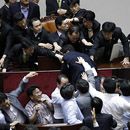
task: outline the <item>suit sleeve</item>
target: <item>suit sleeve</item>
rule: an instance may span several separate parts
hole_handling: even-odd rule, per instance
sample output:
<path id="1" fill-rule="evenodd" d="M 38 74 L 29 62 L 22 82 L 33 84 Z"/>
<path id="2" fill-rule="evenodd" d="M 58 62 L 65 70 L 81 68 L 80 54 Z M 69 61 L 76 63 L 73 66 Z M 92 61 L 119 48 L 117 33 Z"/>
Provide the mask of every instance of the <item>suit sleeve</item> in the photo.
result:
<path id="1" fill-rule="evenodd" d="M 24 81 L 24 78 L 23 78 L 20 83 L 18 87 L 19 88 L 17 88 L 14 90 L 10 92 L 10 94 L 16 97 L 17 97 L 22 93 L 23 93 L 27 85 L 27 82 Z"/>
<path id="2" fill-rule="evenodd" d="M 6 56 L 11 48 L 12 44 L 12 30 L 10 30 L 7 35 L 6 40 L 6 46 L 4 52 L 4 53 Z"/>
<path id="3" fill-rule="evenodd" d="M 13 6 L 11 5 L 10 5 L 7 17 L 8 25 L 9 23 L 12 27 L 13 23 L 13 14 L 12 10 Z"/>
<path id="4" fill-rule="evenodd" d="M 120 30 L 120 39 L 123 45 L 124 55 L 124 57 L 129 57 L 129 43 L 127 38 L 124 33 L 123 33 L 121 29 Z"/>
<path id="5" fill-rule="evenodd" d="M 94 45 L 92 47 L 90 54 L 90 56 L 95 56 L 96 55 L 96 51 L 97 49 L 100 45 L 100 38 L 98 36 L 95 38 Z"/>
<path id="6" fill-rule="evenodd" d="M 4 124 L 0 123 L 0 129 L 3 130 L 10 130 L 10 125 L 8 124 Z"/>
<path id="7" fill-rule="evenodd" d="M 8 63 L 13 60 L 13 57 L 15 57 L 15 53 L 16 47 L 14 46 L 9 52 L 4 61 L 4 66 L 2 67 L 7 69 L 8 67 Z"/>

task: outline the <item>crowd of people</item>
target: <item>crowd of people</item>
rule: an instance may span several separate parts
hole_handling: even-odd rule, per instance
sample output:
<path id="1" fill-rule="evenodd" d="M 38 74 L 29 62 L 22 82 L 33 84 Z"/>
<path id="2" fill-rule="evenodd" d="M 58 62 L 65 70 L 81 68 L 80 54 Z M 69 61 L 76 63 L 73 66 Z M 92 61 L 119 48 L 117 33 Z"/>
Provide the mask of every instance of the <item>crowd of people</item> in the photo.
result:
<path id="1" fill-rule="evenodd" d="M 30 78 L 39 75 L 35 72 L 31 72 L 22 79 L 17 89 L 7 93 L 0 92 L 0 129 L 6 130 L 13 129 L 18 123 L 33 124 L 48 124 L 57 123 L 78 124 L 82 123 L 83 127 L 80 129 L 103 130 L 129 130 L 130 124 L 130 81 L 125 79 L 121 79 L 117 77 L 112 77 L 108 78 L 104 77 L 99 77 L 96 72 L 97 68 L 96 62 L 101 61 L 111 61 L 119 56 L 123 56 L 122 65 L 129 65 L 129 55 L 130 57 L 128 37 L 122 31 L 120 27 L 116 27 L 115 22 L 104 22 L 100 30 L 101 23 L 95 19 L 95 14 L 93 11 L 80 8 L 80 0 L 46 0 L 46 16 L 56 15 L 55 24 L 58 31 L 51 33 L 44 29 L 40 20 L 40 13 L 39 0 L 20 0 L 18 3 L 17 0 L 5 0 L 5 5 L 0 10 L 0 66 L 3 72 L 7 72 L 9 64 L 11 61 L 15 67 L 27 67 L 31 70 L 37 70 L 38 66 L 38 56 L 46 56 L 59 59 L 61 63 L 61 73 L 57 78 L 57 86 L 50 97 L 42 92 L 39 86 L 35 85 L 28 86 L 26 93 L 30 100 L 24 108 L 17 98 L 24 92 L 24 91 Z M 36 127 L 30 124 L 26 129 L 29 127 Z M 119 39 L 122 43 L 117 43 Z"/>

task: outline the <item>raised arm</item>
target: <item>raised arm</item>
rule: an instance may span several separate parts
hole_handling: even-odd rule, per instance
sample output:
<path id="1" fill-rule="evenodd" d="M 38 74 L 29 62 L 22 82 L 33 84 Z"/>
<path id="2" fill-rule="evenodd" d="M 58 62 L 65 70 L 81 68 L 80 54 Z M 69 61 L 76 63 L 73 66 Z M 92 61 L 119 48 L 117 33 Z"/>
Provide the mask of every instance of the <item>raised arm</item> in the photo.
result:
<path id="1" fill-rule="evenodd" d="M 21 81 L 18 87 L 19 88 L 17 88 L 14 90 L 10 92 L 10 94 L 16 96 L 17 97 L 22 93 L 23 93 L 25 89 L 30 78 L 31 78 L 38 75 L 39 74 L 35 72 L 31 72 L 29 73 L 25 76 L 24 77 Z"/>

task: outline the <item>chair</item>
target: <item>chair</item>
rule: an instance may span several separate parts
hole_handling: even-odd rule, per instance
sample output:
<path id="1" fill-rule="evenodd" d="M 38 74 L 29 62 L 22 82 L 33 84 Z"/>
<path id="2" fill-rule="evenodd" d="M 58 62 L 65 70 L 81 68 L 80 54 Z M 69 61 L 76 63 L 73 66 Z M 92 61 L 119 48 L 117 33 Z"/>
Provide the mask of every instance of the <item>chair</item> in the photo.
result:
<path id="1" fill-rule="evenodd" d="M 43 22 L 42 21 L 43 28 L 44 28 L 51 33 L 57 32 L 56 31 L 57 29 L 55 25 L 55 20 L 51 20 Z"/>

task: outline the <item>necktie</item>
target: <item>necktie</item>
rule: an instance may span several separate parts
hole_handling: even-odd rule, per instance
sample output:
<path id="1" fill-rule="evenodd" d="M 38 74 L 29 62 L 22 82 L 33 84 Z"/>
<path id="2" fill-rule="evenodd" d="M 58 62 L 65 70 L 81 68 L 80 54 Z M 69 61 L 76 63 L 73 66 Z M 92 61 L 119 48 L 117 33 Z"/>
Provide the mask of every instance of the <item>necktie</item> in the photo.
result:
<path id="1" fill-rule="evenodd" d="M 61 1 L 59 0 L 58 1 L 59 8 L 61 8 Z"/>
<path id="2" fill-rule="evenodd" d="M 24 55 L 23 58 L 23 62 L 26 63 L 27 61 L 27 55 Z"/>

